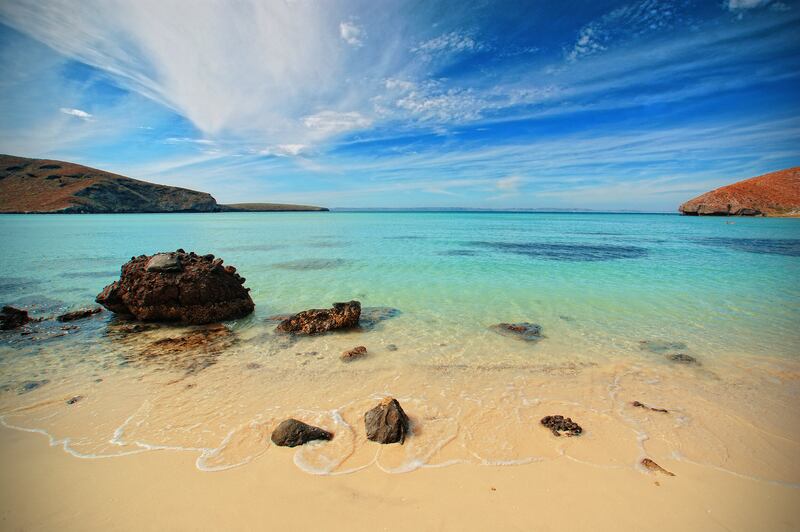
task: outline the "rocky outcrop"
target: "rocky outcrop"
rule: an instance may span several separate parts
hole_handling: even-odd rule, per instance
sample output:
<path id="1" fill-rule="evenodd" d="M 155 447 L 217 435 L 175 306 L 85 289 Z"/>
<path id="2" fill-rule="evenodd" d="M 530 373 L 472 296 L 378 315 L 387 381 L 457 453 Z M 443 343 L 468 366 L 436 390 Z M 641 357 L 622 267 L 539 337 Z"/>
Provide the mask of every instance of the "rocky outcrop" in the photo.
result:
<path id="1" fill-rule="evenodd" d="M 364 346 L 358 346 L 351 349 L 347 350 L 341 353 L 340 358 L 343 361 L 348 362 L 356 359 L 361 358 L 367 355 L 367 348 Z"/>
<path id="2" fill-rule="evenodd" d="M 354 300 L 346 303 L 334 303 L 332 309 L 314 309 L 303 311 L 284 320 L 277 326 L 277 331 L 298 334 L 316 334 L 338 329 L 352 328 L 358 326 L 361 310 L 360 302 Z"/>
<path id="3" fill-rule="evenodd" d="M 724 216 L 734 215 L 745 216 L 800 216 L 800 166 L 748 179 L 710 191 L 684 203 L 678 208 L 681 213 L 687 215 L 701 215 Z"/>
<path id="4" fill-rule="evenodd" d="M 189 324 L 203 324 L 240 318 L 249 314 L 254 310 L 254 304 L 249 294 L 249 290 L 243 286 L 245 279 L 239 276 L 233 266 L 223 266 L 223 260 L 210 255 L 199 256 L 192 252 L 187 253 L 179 249 L 177 252 L 135 257 L 123 266 L 120 279 L 109 285 L 97 296 L 95 301 L 114 313 L 131 315 L 142 321 L 176 321 Z"/>
<path id="5" fill-rule="evenodd" d="M 9 330 L 21 327 L 31 321 L 27 311 L 8 306 L 3 306 L 0 315 L 0 330 Z"/>
<path id="6" fill-rule="evenodd" d="M 502 335 L 511 337 L 530 342 L 534 342 L 542 339 L 541 326 L 531 323 L 523 322 L 521 323 L 501 323 L 491 326 L 490 329 Z"/>
<path id="7" fill-rule="evenodd" d="M 583 429 L 577 423 L 572 421 L 569 417 L 566 418 L 560 415 L 555 415 L 553 416 L 547 416 L 541 419 L 541 424 L 551 430 L 555 436 L 560 437 L 562 434 L 568 436 L 579 436 L 582 432 Z"/>
<path id="8" fill-rule="evenodd" d="M 295 419 L 290 418 L 281 422 L 271 435 L 271 439 L 277 446 L 284 446 L 293 447 L 304 444 L 310 441 L 319 440 L 332 440 L 333 434 L 320 428 L 312 426 Z"/>
<path id="9" fill-rule="evenodd" d="M 209 212 L 232 211 L 304 211 L 327 210 L 319 207 L 296 205 L 272 204 L 246 204 L 230 206 L 221 205 L 208 193 L 142 181 L 77 164 L 62 161 L 33 159 L 0 154 L 0 213 L 129 213 L 152 212 Z"/>
<path id="10" fill-rule="evenodd" d="M 93 308 L 89 309 L 82 309 L 75 311 L 69 312 L 58 316 L 57 320 L 61 322 L 67 322 L 86 318 L 98 313 L 102 312 L 103 308 Z"/>
<path id="11" fill-rule="evenodd" d="M 375 407 L 365 413 L 365 425 L 367 438 L 372 441 L 383 444 L 399 443 L 403 444 L 407 435 L 409 434 L 409 420 L 402 408 L 397 400 L 391 397 L 386 397 Z"/>

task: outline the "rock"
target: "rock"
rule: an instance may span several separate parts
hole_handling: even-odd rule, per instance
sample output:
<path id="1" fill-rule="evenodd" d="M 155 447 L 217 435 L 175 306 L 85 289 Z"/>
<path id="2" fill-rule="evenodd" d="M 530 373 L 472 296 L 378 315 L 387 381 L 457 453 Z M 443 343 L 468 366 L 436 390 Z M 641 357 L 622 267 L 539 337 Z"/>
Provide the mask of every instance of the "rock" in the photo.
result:
<path id="1" fill-rule="evenodd" d="M 160 253 L 152 256 L 146 264 L 145 269 L 149 272 L 179 272 L 183 270 L 180 257 L 177 253 Z M 206 259 L 210 262 L 213 258 L 213 254 L 210 259 Z"/>
<path id="2" fill-rule="evenodd" d="M 560 437 L 562 432 L 567 436 L 579 436 L 582 432 L 582 428 L 570 418 L 565 418 L 560 415 L 555 415 L 553 416 L 547 416 L 541 419 L 541 424 L 550 429 L 556 437 Z"/>
<path id="3" fill-rule="evenodd" d="M 678 210 L 685 215 L 708 215 L 727 216 L 731 215 L 748 216 L 774 216 L 797 215 L 800 211 L 800 166 L 770 173 L 744 180 L 711 191 L 683 203 Z"/>
<path id="4" fill-rule="evenodd" d="M 18 395 L 24 394 L 30 392 L 39 388 L 44 385 L 48 384 L 50 381 L 46 379 L 35 381 L 26 381 L 21 384 L 18 389 Z"/>
<path id="5" fill-rule="evenodd" d="M 354 348 L 343 352 L 342 352 L 340 356 L 341 360 L 346 362 L 349 361 L 366 356 L 367 352 L 367 348 L 364 346 L 358 346 Z"/>
<path id="6" fill-rule="evenodd" d="M 394 344 L 388 344 L 385 348 L 389 351 L 397 351 L 398 349 L 398 347 Z"/>
<path id="7" fill-rule="evenodd" d="M 637 407 L 656 412 L 667 413 L 668 413 L 668 410 L 664 409 L 657 408 L 651 407 L 638 401 L 634 401 L 630 404 L 634 407 Z"/>
<path id="8" fill-rule="evenodd" d="M 208 260 L 195 254 L 178 251 L 174 253 L 135 257 L 123 266 L 120 279 L 109 285 L 97 296 L 96 301 L 114 313 L 131 315 L 143 321 L 178 321 L 189 324 L 203 324 L 240 318 L 253 312 L 254 304 L 240 276 L 223 268 L 220 259 Z M 180 270 L 175 269 L 175 262 L 180 264 Z"/>
<path id="9" fill-rule="evenodd" d="M 236 337 L 230 329 L 220 324 L 216 324 L 187 332 L 178 336 L 163 338 L 149 343 L 140 350 L 125 352 L 122 357 L 125 365 L 154 367 L 172 371 L 183 371 L 187 375 L 193 375 L 215 364 L 222 353 L 236 342 Z"/>
<path id="10" fill-rule="evenodd" d="M 75 311 L 69 312 L 61 315 L 57 317 L 57 320 L 61 322 L 67 322 L 76 320 L 86 318 L 92 315 L 102 312 L 103 309 L 98 307 L 99 308 L 86 309 L 82 309 Z"/>
<path id="11" fill-rule="evenodd" d="M 519 323 L 501 323 L 491 326 L 490 329 L 502 335 L 517 338 L 525 341 L 534 342 L 542 338 L 540 325 L 524 322 Z"/>
<path id="12" fill-rule="evenodd" d="M 386 397 L 376 406 L 367 412 L 364 417 L 365 421 L 366 433 L 368 439 L 382 444 L 398 443 L 403 444 L 409 431 L 409 420 L 402 408 L 397 400 L 391 397 Z"/>
<path id="13" fill-rule="evenodd" d="M 80 396 L 75 396 L 66 401 L 66 402 L 68 405 L 72 405 L 78 402 L 83 399 L 83 397 L 79 395 Z"/>
<path id="14" fill-rule="evenodd" d="M 676 354 L 672 354 L 667 356 L 668 360 L 679 363 L 686 364 L 694 364 L 699 365 L 699 363 L 695 357 L 682 353 L 678 353 Z"/>
<path id="15" fill-rule="evenodd" d="M 290 418 L 281 422 L 271 435 L 271 439 L 277 446 L 284 446 L 293 447 L 304 444 L 310 441 L 319 440 L 332 440 L 333 434 L 320 428 L 312 426 L 295 419 Z"/>
<path id="16" fill-rule="evenodd" d="M 361 309 L 360 303 L 356 300 L 345 303 L 334 303 L 332 309 L 313 309 L 304 311 L 287 318 L 278 325 L 276 330 L 296 334 L 312 334 L 323 333 L 331 330 L 351 328 L 358 325 Z"/>
<path id="17" fill-rule="evenodd" d="M 20 327 L 31 321 L 27 311 L 8 306 L 3 306 L 0 315 L 0 330 L 9 330 Z"/>
<path id="18" fill-rule="evenodd" d="M 643 458 L 641 463 L 644 467 L 653 472 L 659 472 L 664 474 L 668 476 L 675 476 L 675 474 L 663 468 L 656 463 L 652 460 L 648 458 Z"/>
<path id="19" fill-rule="evenodd" d="M 399 309 L 391 307 L 366 307 L 361 310 L 359 322 L 360 329 L 367 331 L 377 328 L 382 322 L 396 317 L 403 313 Z"/>

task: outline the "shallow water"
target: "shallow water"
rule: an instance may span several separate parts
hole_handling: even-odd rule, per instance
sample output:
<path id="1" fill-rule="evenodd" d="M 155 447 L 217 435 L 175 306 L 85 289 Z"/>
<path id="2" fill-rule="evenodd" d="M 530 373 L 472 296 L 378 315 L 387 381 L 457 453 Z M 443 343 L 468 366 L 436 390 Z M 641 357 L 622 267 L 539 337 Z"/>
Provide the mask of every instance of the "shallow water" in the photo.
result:
<path id="1" fill-rule="evenodd" d="M 246 464 L 268 450 L 271 427 L 290 414 L 336 432 L 335 440 L 295 450 L 294 461 L 307 472 L 336 474 L 376 466 L 392 473 L 462 461 L 484 464 L 526 463 L 566 456 L 599 467 L 633 467 L 643 455 L 688 460 L 766 481 L 800 483 L 798 465 L 787 465 L 800 449 L 800 420 L 795 407 L 800 389 L 800 221 L 784 219 L 727 219 L 623 214 L 377 213 L 229 213 L 211 214 L 51 216 L 0 216 L 0 300 L 44 317 L 89 304 L 132 255 L 182 248 L 221 256 L 246 278 L 256 305 L 256 314 L 228 325 L 234 334 L 192 352 L 153 352 L 152 342 L 193 330 L 172 326 L 126 334 L 108 312 L 76 323 L 78 329 L 61 330 L 61 324 L 45 321 L 30 334 L 4 333 L 0 339 L 0 414 L 5 425 L 44 433 L 75 456 L 96 457 L 177 447 L 198 453 L 198 468 L 214 470 Z M 365 308 L 363 330 L 295 340 L 274 334 L 273 316 L 352 299 L 360 300 Z M 378 446 L 364 441 L 362 414 L 386 393 L 396 395 L 412 418 L 415 431 L 405 446 Z M 548 414 L 568 414 L 586 429 L 580 438 L 555 438 L 537 422 Z M 542 326 L 543 339 L 527 343 L 495 333 L 490 327 L 498 322 L 531 322 Z M 367 345 L 369 357 L 345 365 L 338 353 L 357 345 Z M 629 406 L 635 400 L 671 411 L 665 415 Z M 671 361 L 677 353 L 694 357 L 696 364 Z"/>

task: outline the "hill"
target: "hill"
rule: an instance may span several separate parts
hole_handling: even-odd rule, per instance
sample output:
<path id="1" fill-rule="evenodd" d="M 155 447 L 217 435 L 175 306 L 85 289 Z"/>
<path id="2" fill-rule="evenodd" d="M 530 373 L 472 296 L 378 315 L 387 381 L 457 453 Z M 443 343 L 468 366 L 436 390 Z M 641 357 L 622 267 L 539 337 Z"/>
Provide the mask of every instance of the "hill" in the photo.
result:
<path id="1" fill-rule="evenodd" d="M 751 178 L 710 191 L 684 203 L 678 208 L 681 213 L 687 215 L 707 215 L 726 216 L 730 215 L 753 216 L 800 216 L 800 166 Z"/>
<path id="2" fill-rule="evenodd" d="M 142 181 L 69 162 L 43 159 L 33 159 L 0 154 L 0 213 L 133 213 L 249 211 L 255 210 L 270 211 L 327 210 L 317 207 L 276 204 L 242 204 L 243 207 L 221 205 L 208 193 Z"/>

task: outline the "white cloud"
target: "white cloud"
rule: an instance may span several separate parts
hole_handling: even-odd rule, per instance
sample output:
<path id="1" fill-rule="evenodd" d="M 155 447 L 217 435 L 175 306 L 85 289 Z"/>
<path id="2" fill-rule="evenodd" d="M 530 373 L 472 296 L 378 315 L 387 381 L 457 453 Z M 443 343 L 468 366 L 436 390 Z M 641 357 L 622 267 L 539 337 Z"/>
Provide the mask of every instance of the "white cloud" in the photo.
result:
<path id="1" fill-rule="evenodd" d="M 732 11 L 741 10 L 752 9 L 765 6 L 771 2 L 771 0 L 728 0 L 727 5 L 728 9 Z"/>
<path id="2" fill-rule="evenodd" d="M 423 42 L 412 48 L 411 51 L 424 57 L 429 58 L 437 54 L 444 53 L 475 52 L 487 49 L 487 46 L 477 41 L 468 34 L 453 31 L 436 37 Z"/>
<path id="3" fill-rule="evenodd" d="M 171 144 L 180 144 L 184 143 L 204 145 L 213 145 L 216 143 L 214 141 L 207 139 L 200 139 L 184 137 L 170 137 L 165 140 L 166 143 Z"/>
<path id="4" fill-rule="evenodd" d="M 344 21 L 339 24 L 340 37 L 351 46 L 357 47 L 361 47 L 366 36 L 364 29 L 351 21 Z"/>
<path id="5" fill-rule="evenodd" d="M 496 181 L 496 188 L 503 192 L 508 193 L 517 192 L 525 180 L 521 176 L 515 175 L 505 177 L 501 178 Z"/>
<path id="6" fill-rule="evenodd" d="M 93 115 L 85 111 L 79 109 L 73 108 L 60 108 L 60 112 L 72 116 L 79 118 L 85 121 L 89 121 L 93 120 Z"/>
<path id="7" fill-rule="evenodd" d="M 357 112 L 339 112 L 327 110 L 307 116 L 302 119 L 303 124 L 309 129 L 318 132 L 331 135 L 353 130 L 367 128 L 372 124 L 372 120 L 364 116 Z"/>
<path id="8" fill-rule="evenodd" d="M 300 155 L 307 150 L 308 146 L 301 144 L 281 144 L 279 145 L 272 146 L 258 152 L 261 155 L 270 155 L 280 157 L 295 157 Z"/>

